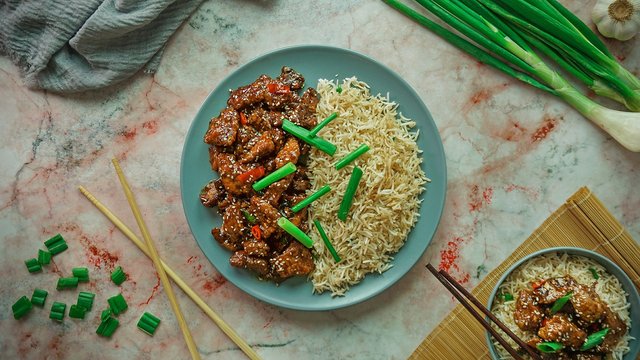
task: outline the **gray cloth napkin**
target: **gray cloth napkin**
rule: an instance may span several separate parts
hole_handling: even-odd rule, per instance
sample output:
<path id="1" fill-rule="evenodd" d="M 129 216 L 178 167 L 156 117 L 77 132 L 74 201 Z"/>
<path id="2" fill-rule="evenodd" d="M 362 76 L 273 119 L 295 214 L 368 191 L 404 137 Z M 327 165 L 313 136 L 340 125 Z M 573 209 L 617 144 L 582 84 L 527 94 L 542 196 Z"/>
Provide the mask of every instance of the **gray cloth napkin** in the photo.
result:
<path id="1" fill-rule="evenodd" d="M 0 0 L 0 54 L 8 55 L 21 69 L 27 87 L 45 89 L 57 92 L 76 92 L 99 88 L 119 82 L 131 76 L 144 67 L 147 72 L 156 72 L 161 54 L 168 39 L 200 4 L 203 0 Z"/>

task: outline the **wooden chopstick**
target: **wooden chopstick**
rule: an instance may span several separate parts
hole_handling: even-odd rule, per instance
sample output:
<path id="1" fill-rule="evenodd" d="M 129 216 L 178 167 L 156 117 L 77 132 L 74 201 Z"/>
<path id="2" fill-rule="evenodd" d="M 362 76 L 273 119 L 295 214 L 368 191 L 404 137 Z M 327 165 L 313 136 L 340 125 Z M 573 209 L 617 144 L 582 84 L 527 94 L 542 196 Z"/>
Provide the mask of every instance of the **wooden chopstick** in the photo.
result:
<path id="1" fill-rule="evenodd" d="M 445 271 L 438 271 L 429 263 L 426 267 L 472 315 L 515 359 L 523 359 L 516 350 L 504 340 L 500 334 L 467 302 L 467 299 L 481 311 L 485 315 L 512 339 L 535 360 L 540 359 L 540 356 L 517 336 L 497 318 L 481 303 L 470 293 L 458 283 Z"/>
<path id="2" fill-rule="evenodd" d="M 245 354 L 250 360 L 260 360 L 259 356 L 234 330 L 192 289 L 189 286 L 175 271 L 160 258 L 160 261 L 167 274 L 203 311 Z M 103 204 L 83 186 L 79 186 L 80 192 L 99 210 L 128 238 L 144 253 L 149 257 L 151 256 L 143 240 L 139 239 L 128 226 L 123 223 L 111 210 Z"/>
<path id="3" fill-rule="evenodd" d="M 157 273 L 161 279 L 163 287 L 178 321 L 191 356 L 195 360 L 200 360 L 200 355 L 187 325 L 168 278 L 161 264 L 157 251 L 149 233 L 135 199 L 117 159 L 114 158 L 112 161 L 132 211 L 135 217 L 148 249 L 151 258 Z"/>

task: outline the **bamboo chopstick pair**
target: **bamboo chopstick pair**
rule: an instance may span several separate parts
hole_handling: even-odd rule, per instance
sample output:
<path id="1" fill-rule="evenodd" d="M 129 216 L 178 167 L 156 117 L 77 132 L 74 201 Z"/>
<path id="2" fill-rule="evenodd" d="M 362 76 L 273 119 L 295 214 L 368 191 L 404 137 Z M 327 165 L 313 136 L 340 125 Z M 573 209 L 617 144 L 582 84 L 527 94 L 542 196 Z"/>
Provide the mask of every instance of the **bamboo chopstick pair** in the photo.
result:
<path id="1" fill-rule="evenodd" d="M 132 211 L 145 241 L 144 243 L 118 218 L 104 205 L 100 202 L 87 190 L 79 185 L 79 190 L 117 227 L 153 261 L 156 270 L 161 280 L 179 324 L 191 355 L 192 359 L 200 359 L 199 353 L 182 313 L 168 278 L 167 273 L 174 281 L 218 326 L 250 359 L 260 359 L 253 349 L 202 300 L 159 256 L 141 214 L 134 197 L 118 162 L 114 157 L 112 161 L 117 173 Z"/>

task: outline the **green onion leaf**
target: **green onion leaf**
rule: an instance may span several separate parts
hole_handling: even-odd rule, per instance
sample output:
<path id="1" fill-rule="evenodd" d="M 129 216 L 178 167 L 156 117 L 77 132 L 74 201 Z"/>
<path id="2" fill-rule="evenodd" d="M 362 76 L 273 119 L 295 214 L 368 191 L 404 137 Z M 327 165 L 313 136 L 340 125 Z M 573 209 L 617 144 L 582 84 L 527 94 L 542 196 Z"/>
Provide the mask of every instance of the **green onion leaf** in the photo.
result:
<path id="1" fill-rule="evenodd" d="M 342 88 L 339 84 L 336 88 L 336 92 L 340 94 L 342 92 Z"/>
<path id="2" fill-rule="evenodd" d="M 260 191 L 265 188 L 279 180 L 295 172 L 296 171 L 296 167 L 293 163 L 289 162 L 270 174 L 261 179 L 253 184 L 252 186 L 255 191 Z"/>
<path id="3" fill-rule="evenodd" d="M 322 227 L 320 223 L 317 219 L 314 219 L 313 222 L 325 245 L 328 249 L 333 257 L 335 262 L 337 263 L 341 261 L 341 259 L 332 245 L 327 235 Z"/>
<path id="4" fill-rule="evenodd" d="M 282 125 L 282 129 L 288 133 L 302 140 L 308 144 L 313 146 L 326 153 L 331 156 L 335 154 L 337 147 L 333 144 L 322 138 L 318 136 L 309 136 L 310 131 L 302 127 L 297 125 L 286 119 L 284 119 Z"/>
<path id="5" fill-rule="evenodd" d="M 49 317 L 54 320 L 61 321 L 63 320 L 65 314 L 66 308 L 66 304 L 64 303 L 58 302 L 54 302 L 52 305 Z"/>
<path id="6" fill-rule="evenodd" d="M 48 292 L 44 290 L 36 288 L 33 293 L 31 299 L 31 303 L 36 306 L 43 307 L 47 296 Z"/>
<path id="7" fill-rule="evenodd" d="M 541 342 L 536 345 L 536 348 L 540 351 L 544 353 L 554 353 L 559 351 L 563 349 L 564 347 L 561 343 L 555 342 Z"/>
<path id="8" fill-rule="evenodd" d="M 155 332 L 161 321 L 161 320 L 149 312 L 145 312 L 141 317 L 137 323 L 137 327 L 147 334 L 152 336 Z"/>
<path id="9" fill-rule="evenodd" d="M 246 220 L 251 224 L 254 224 L 256 221 L 256 217 L 249 213 L 247 210 L 241 209 L 241 211 Z"/>
<path id="10" fill-rule="evenodd" d="M 335 112 L 329 115 L 329 116 L 319 123 L 312 129 L 310 130 L 309 135 L 311 137 L 315 137 L 320 130 L 336 118 L 337 118 L 339 113 Z"/>
<path id="11" fill-rule="evenodd" d="M 23 296 L 17 300 L 12 306 L 12 309 L 13 315 L 15 319 L 19 319 L 27 314 L 32 308 L 32 304 L 26 296 Z"/>
<path id="12" fill-rule="evenodd" d="M 336 170 L 339 170 L 344 167 L 369 150 L 369 146 L 365 144 L 362 144 L 355 150 L 336 163 L 335 166 Z"/>
<path id="13" fill-rule="evenodd" d="M 310 204 L 314 201 L 331 191 L 331 189 L 329 185 L 325 185 L 322 187 L 317 191 L 294 205 L 291 209 L 294 213 L 298 212 Z"/>
<path id="14" fill-rule="evenodd" d="M 118 315 L 123 312 L 127 310 L 128 306 L 122 294 L 118 294 L 118 295 L 112 297 L 108 299 L 108 301 L 109 307 L 112 313 L 117 316 Z"/>
<path id="15" fill-rule="evenodd" d="M 599 279 L 599 275 L 596 269 L 592 267 L 589 267 L 589 271 L 590 271 L 594 279 L 598 280 Z"/>
<path id="16" fill-rule="evenodd" d="M 77 277 L 79 282 L 88 282 L 89 280 L 89 273 L 88 268 L 84 267 L 78 267 L 72 269 L 72 273 L 74 277 Z"/>
<path id="17" fill-rule="evenodd" d="M 59 234 L 58 234 L 45 241 L 44 243 L 48 250 L 52 255 L 56 255 L 64 251 L 69 247 L 63 237 Z"/>
<path id="18" fill-rule="evenodd" d="M 338 211 L 338 218 L 343 221 L 346 221 L 347 215 L 352 204 L 357 189 L 361 178 L 363 174 L 362 170 L 356 166 L 353 170 L 350 177 L 348 185 Z"/>
<path id="19" fill-rule="evenodd" d="M 104 337 L 111 337 L 119 325 L 119 321 L 115 318 L 111 317 L 107 317 L 105 320 L 103 320 L 99 326 L 96 331 L 97 334 Z"/>
<path id="20" fill-rule="evenodd" d="M 305 247 L 310 248 L 313 246 L 313 242 L 311 238 L 286 218 L 284 217 L 280 217 L 277 222 L 278 226 L 280 227 L 297 240 L 305 246 Z"/>
<path id="21" fill-rule="evenodd" d="M 101 316 L 100 317 L 102 322 L 104 322 L 112 315 L 112 311 L 110 307 L 107 308 L 101 312 Z"/>
<path id="22" fill-rule="evenodd" d="M 70 305 L 69 313 L 69 317 L 73 318 L 84 319 L 87 310 L 83 307 L 75 304 Z"/>
<path id="23" fill-rule="evenodd" d="M 66 278 L 59 278 L 56 286 L 57 290 L 61 290 L 73 288 L 77 288 L 79 279 L 76 277 L 68 277 Z"/>
<path id="24" fill-rule="evenodd" d="M 121 266 L 117 266 L 112 272 L 111 275 L 111 279 L 115 284 L 119 286 L 120 285 L 126 280 L 127 276 L 123 271 Z"/>
<path id="25" fill-rule="evenodd" d="M 587 336 L 587 338 L 584 343 L 580 349 L 580 351 L 585 351 L 597 346 L 603 342 L 605 337 L 608 333 L 610 331 L 609 327 L 599 331 L 595 333 L 593 333 Z"/>
<path id="26" fill-rule="evenodd" d="M 95 294 L 88 292 L 81 292 L 78 294 L 77 305 L 82 307 L 89 311 L 91 310 L 94 301 L 95 295 Z"/>
<path id="27" fill-rule="evenodd" d="M 38 261 L 41 265 L 45 265 L 50 264 L 51 258 L 51 254 L 50 252 L 39 249 L 38 252 Z"/>
<path id="28" fill-rule="evenodd" d="M 514 299 L 513 295 L 510 293 L 504 293 L 503 296 L 504 301 L 513 301 Z"/>
<path id="29" fill-rule="evenodd" d="M 551 314 L 555 314 L 556 313 L 563 308 L 565 304 L 569 301 L 572 295 L 571 291 L 566 294 L 555 301 L 551 308 Z"/>
<path id="30" fill-rule="evenodd" d="M 31 273 L 37 272 L 42 270 L 42 267 L 38 260 L 39 259 L 33 258 L 31 259 L 25 260 L 24 262 L 27 267 L 28 271 Z"/>

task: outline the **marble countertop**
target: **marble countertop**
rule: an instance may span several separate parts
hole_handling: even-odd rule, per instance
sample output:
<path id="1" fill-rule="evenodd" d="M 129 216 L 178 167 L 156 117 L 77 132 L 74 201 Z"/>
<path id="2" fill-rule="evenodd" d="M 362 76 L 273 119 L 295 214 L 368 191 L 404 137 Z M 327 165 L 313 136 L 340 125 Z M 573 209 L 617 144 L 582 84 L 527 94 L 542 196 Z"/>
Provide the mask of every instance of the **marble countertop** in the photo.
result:
<path id="1" fill-rule="evenodd" d="M 591 188 L 635 239 L 640 239 L 640 193 L 638 189 L 640 154 L 629 152 L 563 102 L 485 67 L 378 1 L 237 0 L 205 2 L 169 41 L 158 72 L 153 76 L 140 73 L 131 80 L 104 90 L 64 96 L 26 89 L 15 66 L 6 58 L 0 58 L 0 127 L 3 137 L 0 149 L 0 294 L 0 352 L 3 358 L 129 359 L 138 358 L 186 359 L 189 355 L 168 302 L 150 262 L 80 194 L 76 187 L 83 184 L 134 229 L 135 223 L 109 160 L 117 156 L 126 172 L 163 258 L 265 359 L 405 359 L 456 304 L 424 268 L 427 262 L 440 264 L 470 289 L 510 254 L 548 216 L 583 184 Z M 312 313 L 281 309 L 254 299 L 221 277 L 200 251 L 185 221 L 179 190 L 179 167 L 183 142 L 194 115 L 209 92 L 238 66 L 273 49 L 299 44 L 320 44 L 349 48 L 376 59 L 401 75 L 419 94 L 433 115 L 444 144 L 448 169 L 448 192 L 443 217 L 433 241 L 416 266 L 390 290 L 362 304 L 335 311 Z M 77 292 L 55 291 L 56 278 L 77 266 L 89 266 L 92 281 L 82 287 L 97 294 L 95 308 L 100 309 L 109 297 L 122 291 L 131 307 L 119 318 L 121 325 L 111 340 L 96 336 L 98 309 L 81 321 L 67 318 L 61 325 L 47 318 L 53 300 L 74 303 Z M 203 359 L 244 359 L 243 353 L 179 289 L 175 290 Z M 34 256 L 44 240 L 60 232 L 70 245 L 42 274 L 29 275 L 22 261 Z M 11 315 L 11 304 L 37 287 L 50 291 L 46 307 L 17 322 Z M 640 38 L 625 43 L 607 42 L 613 53 L 633 72 L 640 73 Z M 137 330 L 135 324 L 143 311 L 151 311 L 164 321 L 153 338 Z M 563 4 L 591 25 L 588 14 L 594 1 L 564 0 Z M 119 289 L 109 281 L 109 272 L 118 264 L 125 268 L 131 278 Z"/>

